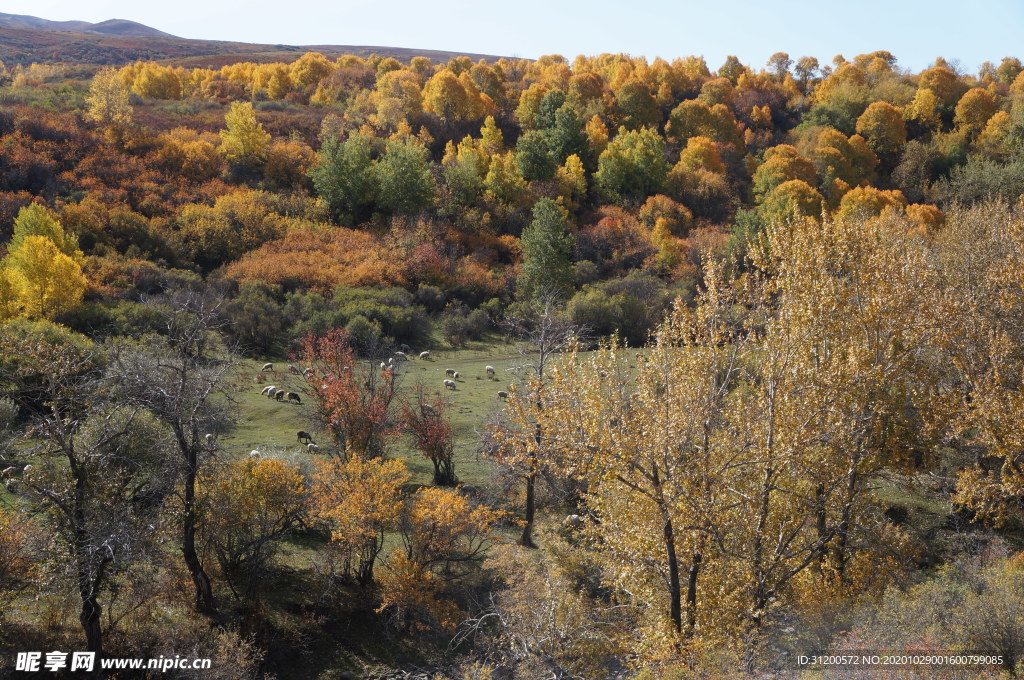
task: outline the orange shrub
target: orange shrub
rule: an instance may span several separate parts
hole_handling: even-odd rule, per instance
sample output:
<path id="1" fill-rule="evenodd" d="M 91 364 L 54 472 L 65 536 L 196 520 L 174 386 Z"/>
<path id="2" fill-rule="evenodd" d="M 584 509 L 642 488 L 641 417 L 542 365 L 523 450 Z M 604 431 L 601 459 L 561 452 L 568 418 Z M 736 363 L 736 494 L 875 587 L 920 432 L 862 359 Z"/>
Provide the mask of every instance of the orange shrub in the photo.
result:
<path id="1" fill-rule="evenodd" d="M 281 238 L 271 241 L 248 253 L 227 267 L 227 276 L 239 282 L 261 281 L 280 285 L 287 290 L 311 289 L 326 293 L 341 285 L 356 286 L 404 286 L 408 283 L 405 258 L 399 251 L 385 247 L 373 236 L 364 232 L 338 227 L 321 231 L 308 228 L 291 229 Z"/>

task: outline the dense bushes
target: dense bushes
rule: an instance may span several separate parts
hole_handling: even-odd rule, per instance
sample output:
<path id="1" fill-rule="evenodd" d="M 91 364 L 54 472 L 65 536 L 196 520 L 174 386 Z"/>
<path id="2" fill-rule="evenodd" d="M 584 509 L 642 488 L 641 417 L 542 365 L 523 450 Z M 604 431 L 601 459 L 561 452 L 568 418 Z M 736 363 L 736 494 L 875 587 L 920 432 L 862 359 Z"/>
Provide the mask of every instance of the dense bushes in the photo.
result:
<path id="1" fill-rule="evenodd" d="M 647 273 L 634 272 L 624 277 L 599 283 L 586 285 L 572 297 L 567 306 L 567 312 L 573 323 L 586 328 L 588 336 L 595 339 L 606 338 L 613 335 L 635 347 L 644 346 L 651 331 L 661 322 L 670 302 L 677 296 L 689 297 L 689 291 L 684 287 L 678 286 L 671 288 L 655 276 Z"/>
<path id="2" fill-rule="evenodd" d="M 242 283 L 237 294 L 227 306 L 228 331 L 246 352 L 258 356 L 280 354 L 309 334 L 322 335 L 334 328 L 347 329 L 358 341 L 359 349 L 369 352 L 380 351 L 381 345 L 421 342 L 430 331 L 430 324 L 425 310 L 414 302 L 413 296 L 405 290 L 394 288 L 355 288 L 343 286 L 336 288 L 330 298 L 317 293 L 283 293 L 281 287 L 258 282 Z"/>

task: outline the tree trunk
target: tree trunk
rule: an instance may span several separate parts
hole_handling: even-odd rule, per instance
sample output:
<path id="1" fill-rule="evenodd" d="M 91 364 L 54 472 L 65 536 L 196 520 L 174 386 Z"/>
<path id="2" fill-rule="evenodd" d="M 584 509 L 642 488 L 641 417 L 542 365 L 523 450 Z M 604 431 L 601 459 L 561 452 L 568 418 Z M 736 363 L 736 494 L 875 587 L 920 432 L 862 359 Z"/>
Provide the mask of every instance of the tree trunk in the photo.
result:
<path id="1" fill-rule="evenodd" d="M 196 454 L 190 447 L 186 467 L 186 474 L 184 494 L 184 515 L 182 529 L 182 552 L 184 560 L 196 589 L 196 609 L 199 613 L 209 616 L 215 615 L 216 611 L 210 578 L 204 569 L 196 549 L 195 538 L 196 530 L 195 491 L 197 468 Z"/>
<path id="2" fill-rule="evenodd" d="M 664 526 L 664 538 L 669 570 L 670 602 L 670 615 L 673 626 L 677 634 L 682 634 L 681 581 L 675 543 L 674 531 L 671 519 L 666 519 Z"/>
<path id="3" fill-rule="evenodd" d="M 451 456 L 445 457 L 435 457 L 431 459 L 434 467 L 434 486 L 453 487 L 459 482 L 454 472 L 454 462 Z"/>
<path id="4" fill-rule="evenodd" d="M 85 591 L 81 593 L 82 603 L 79 619 L 86 637 L 87 651 L 96 653 L 97 659 L 102 656 L 101 608 L 94 594 Z"/>
<path id="5" fill-rule="evenodd" d="M 686 597 L 687 616 L 685 636 L 688 639 L 693 637 L 695 631 L 696 619 L 697 593 L 697 582 L 702 562 L 702 555 L 700 551 L 695 551 L 692 556 L 692 562 L 689 570 Z"/>
<path id="6" fill-rule="evenodd" d="M 536 548 L 532 535 L 535 517 L 535 499 L 536 473 L 534 470 L 527 476 L 526 481 L 525 518 L 525 524 L 519 541 L 519 545 L 531 548 Z"/>
<path id="7" fill-rule="evenodd" d="M 824 486 L 820 484 L 816 487 L 815 498 L 816 529 L 819 543 L 818 552 L 818 559 L 817 566 L 819 573 L 824 572 L 827 561 L 827 545 L 828 541 L 827 512 Z"/>
<path id="8" fill-rule="evenodd" d="M 679 566 L 673 525 L 669 508 L 664 499 L 660 477 L 657 465 L 655 464 L 652 471 L 652 478 L 655 494 L 654 500 L 657 504 L 663 520 L 663 537 L 669 574 L 670 606 L 670 617 L 677 636 L 682 634 L 682 592 Z"/>
<path id="9" fill-rule="evenodd" d="M 767 462 L 762 478 L 757 513 L 757 520 L 753 536 L 753 543 L 751 551 L 752 603 L 751 620 L 755 628 L 760 628 L 767 605 L 768 597 L 764 559 L 764 535 L 769 512 L 775 472 L 774 467 L 774 444 L 775 390 L 774 385 L 769 385 L 769 401 L 767 418 L 769 424 L 765 447 Z"/>

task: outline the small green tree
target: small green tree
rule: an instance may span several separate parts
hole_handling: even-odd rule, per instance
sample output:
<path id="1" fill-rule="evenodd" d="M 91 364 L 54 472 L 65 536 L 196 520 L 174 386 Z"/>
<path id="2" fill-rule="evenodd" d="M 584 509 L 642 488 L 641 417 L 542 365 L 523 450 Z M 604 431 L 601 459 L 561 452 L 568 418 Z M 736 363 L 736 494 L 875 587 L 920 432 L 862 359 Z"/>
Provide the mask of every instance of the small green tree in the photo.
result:
<path id="1" fill-rule="evenodd" d="M 389 213 L 411 215 L 425 210 L 433 199 L 435 189 L 431 173 L 429 153 L 420 140 L 412 137 L 402 140 L 389 142 L 383 155 L 375 167 L 375 174 L 379 190 L 378 206 Z"/>
<path id="2" fill-rule="evenodd" d="M 563 298 L 570 294 L 572 283 L 572 268 L 571 257 L 574 241 L 569 229 L 569 215 L 559 202 L 548 198 L 538 200 L 533 209 L 531 223 L 524 229 L 521 239 L 523 254 L 522 270 L 518 283 L 521 294 L 528 298 L 544 295 L 552 295 Z"/>
<path id="3" fill-rule="evenodd" d="M 343 142 L 332 136 L 325 140 L 318 154 L 316 163 L 309 171 L 316 193 L 328 203 L 336 220 L 344 225 L 358 221 L 361 211 L 373 203 L 376 195 L 376 183 L 373 171 L 371 141 L 366 135 L 355 133 Z"/>
<path id="4" fill-rule="evenodd" d="M 601 154 L 598 163 L 598 170 L 594 177 L 596 186 L 608 200 L 615 202 L 631 198 L 642 198 L 659 193 L 668 171 L 664 140 L 655 130 L 648 128 L 630 132 L 621 127 L 619 133 Z"/>
<path id="5" fill-rule="evenodd" d="M 535 130 L 529 130 L 522 135 L 517 143 L 515 156 L 516 164 L 523 178 L 529 181 L 536 180 L 551 180 L 554 176 L 557 165 L 549 147 L 546 136 L 542 132 Z"/>

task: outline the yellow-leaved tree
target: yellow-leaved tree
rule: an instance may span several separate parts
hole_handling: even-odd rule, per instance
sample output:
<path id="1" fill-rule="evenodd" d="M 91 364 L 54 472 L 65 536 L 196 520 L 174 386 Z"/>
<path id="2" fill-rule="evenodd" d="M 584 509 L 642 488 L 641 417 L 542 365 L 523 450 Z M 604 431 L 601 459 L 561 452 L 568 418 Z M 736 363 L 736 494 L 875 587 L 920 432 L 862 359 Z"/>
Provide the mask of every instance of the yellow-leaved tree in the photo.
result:
<path id="1" fill-rule="evenodd" d="M 271 137 L 257 120 L 251 103 L 235 101 L 225 117 L 226 129 L 221 131 L 221 148 L 229 162 L 247 169 L 253 169 L 265 161 L 269 147 Z"/>
<path id="2" fill-rule="evenodd" d="M 292 466 L 279 459 L 247 457 L 219 467 L 212 467 L 200 480 L 199 492 L 202 498 L 201 524 L 205 535 L 232 590 L 248 599 L 254 599 L 267 566 L 276 553 L 276 544 L 297 526 L 307 511 L 307 492 L 304 480 L 297 466 Z"/>
<path id="3" fill-rule="evenodd" d="M 466 495 L 456 490 L 425 487 L 416 492 L 407 502 L 400 526 L 405 549 L 397 549 L 388 556 L 380 582 L 383 600 L 377 611 L 387 611 L 397 623 L 406 627 L 427 627 L 451 630 L 466 616 L 453 601 L 443 596 L 446 583 L 469 571 L 498 539 L 497 524 L 506 516 L 503 512 L 470 502 Z"/>
<path id="4" fill-rule="evenodd" d="M 102 125 L 116 125 L 123 126 L 128 124 L 132 121 L 133 108 L 129 101 L 129 89 L 118 69 L 106 68 L 96 73 L 92 81 L 86 100 L 88 107 L 87 117 L 92 120 Z"/>
<path id="5" fill-rule="evenodd" d="M 59 313 L 72 309 L 81 303 L 88 283 L 82 271 L 82 255 L 75 237 L 64 230 L 61 224 L 50 215 L 46 208 L 38 204 L 32 204 L 20 210 L 14 224 L 14 233 L 0 271 L 0 313 L 5 318 L 22 315 L 34 318 L 50 318 Z"/>
<path id="6" fill-rule="evenodd" d="M 314 515 L 327 523 L 331 531 L 331 545 L 339 560 L 337 569 L 342 576 L 354 578 L 362 585 L 372 583 L 375 563 L 383 548 L 385 532 L 393 530 L 397 527 L 402 508 L 401 486 L 409 480 L 409 472 L 404 463 L 398 460 L 365 459 L 353 454 L 345 461 L 335 459 L 318 462 L 313 478 L 312 505 Z"/>
<path id="7" fill-rule="evenodd" d="M 772 223 L 752 256 L 753 269 L 737 282 L 710 257 L 704 279 L 706 287 L 693 308 L 678 302 L 647 352 L 637 354 L 612 346 L 588 358 L 573 353 L 548 368 L 542 409 L 529 391 L 514 391 L 509 402 L 508 442 L 558 474 L 581 482 L 583 510 L 595 519 L 583 531 L 594 538 L 607 577 L 622 597 L 646 612 L 638 651 L 641 663 L 685 658 L 688 654 L 717 649 L 743 656 L 747 644 L 807 592 L 857 593 L 899 571 L 906 538 L 882 518 L 869 493 L 880 471 L 914 464 L 931 430 L 920 421 L 935 390 L 925 350 L 937 335 L 926 305 L 934 288 L 924 236 L 899 213 L 878 218 L 820 223 L 807 217 Z"/>

